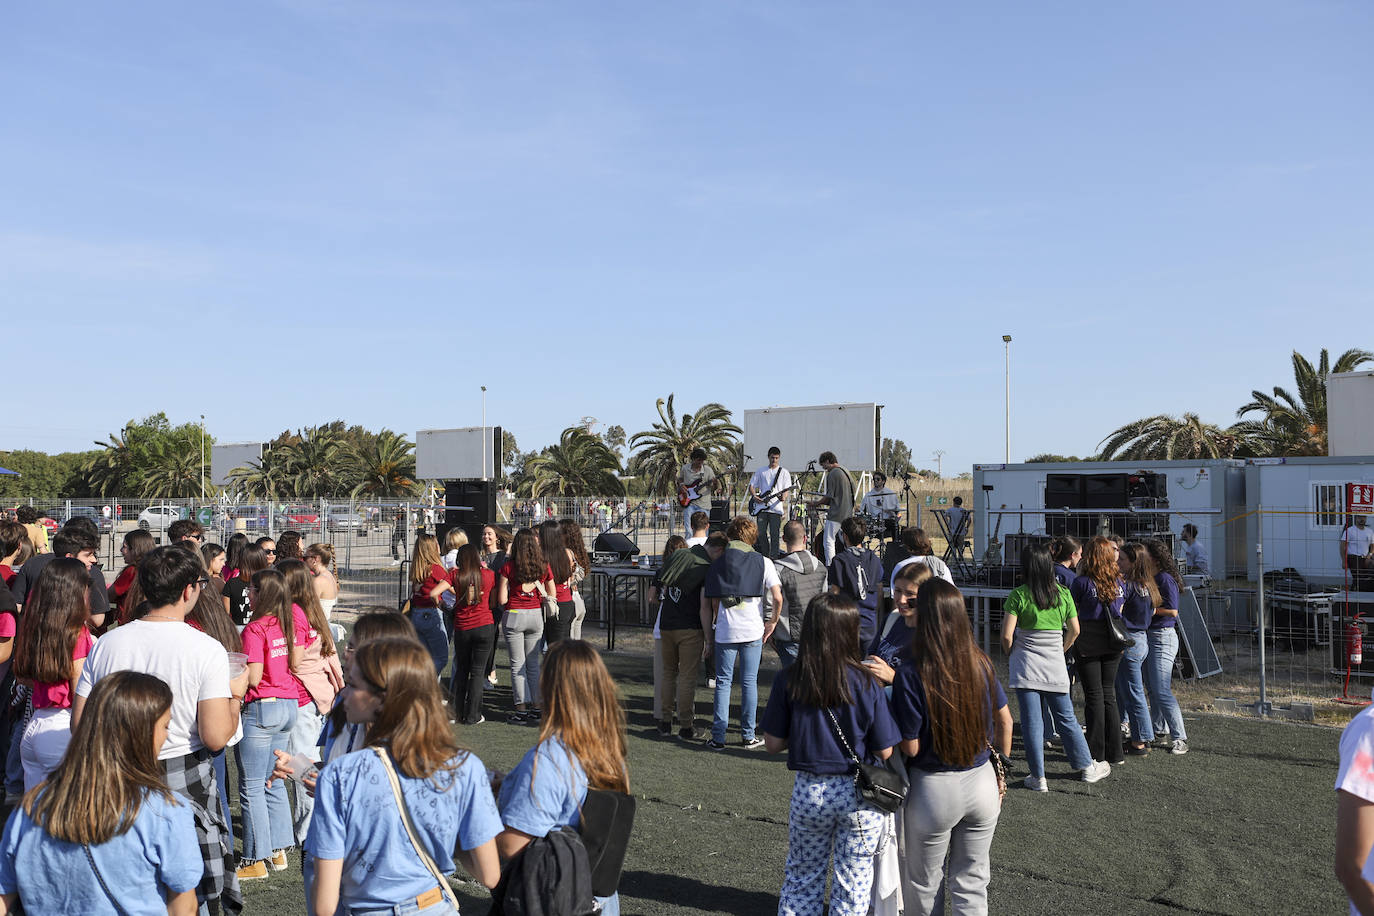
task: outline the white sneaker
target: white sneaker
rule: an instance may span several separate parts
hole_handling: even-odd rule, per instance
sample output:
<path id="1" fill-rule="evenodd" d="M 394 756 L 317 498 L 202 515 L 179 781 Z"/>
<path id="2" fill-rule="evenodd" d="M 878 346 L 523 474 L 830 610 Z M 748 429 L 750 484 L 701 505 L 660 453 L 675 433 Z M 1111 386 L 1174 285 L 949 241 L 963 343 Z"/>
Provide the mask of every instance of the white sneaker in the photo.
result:
<path id="1" fill-rule="evenodd" d="M 1188 753 L 1188 746 L 1185 740 L 1181 739 L 1175 739 L 1169 749 L 1169 753 L 1173 755 L 1182 755 Z"/>
<path id="2" fill-rule="evenodd" d="M 1027 776 L 1022 784 L 1028 789 L 1037 792 L 1048 792 L 1047 780 L 1043 777 L 1037 779 L 1032 776 Z"/>
<path id="3" fill-rule="evenodd" d="M 1120 728 L 1123 736 L 1129 738 L 1130 736 L 1130 726 L 1128 722 L 1122 722 Z"/>
<path id="4" fill-rule="evenodd" d="M 1111 766 L 1105 761 L 1094 761 L 1090 766 L 1081 772 L 1081 779 L 1085 782 L 1090 783 L 1094 783 L 1107 777 L 1111 771 Z"/>

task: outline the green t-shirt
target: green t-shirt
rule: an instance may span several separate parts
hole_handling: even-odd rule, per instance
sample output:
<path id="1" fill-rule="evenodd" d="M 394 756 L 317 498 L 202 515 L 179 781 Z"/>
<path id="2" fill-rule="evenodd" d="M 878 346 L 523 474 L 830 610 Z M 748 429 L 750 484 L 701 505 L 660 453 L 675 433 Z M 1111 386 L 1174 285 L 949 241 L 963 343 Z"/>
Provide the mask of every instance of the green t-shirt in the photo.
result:
<path id="1" fill-rule="evenodd" d="M 1038 609 L 1028 586 L 1024 585 L 1014 588 L 1004 602 L 1003 611 L 1007 614 L 1015 614 L 1018 627 L 1030 630 L 1051 630 L 1058 631 L 1064 629 L 1067 620 L 1077 616 L 1076 605 L 1068 589 L 1056 583 L 1058 602 L 1049 609 Z"/>

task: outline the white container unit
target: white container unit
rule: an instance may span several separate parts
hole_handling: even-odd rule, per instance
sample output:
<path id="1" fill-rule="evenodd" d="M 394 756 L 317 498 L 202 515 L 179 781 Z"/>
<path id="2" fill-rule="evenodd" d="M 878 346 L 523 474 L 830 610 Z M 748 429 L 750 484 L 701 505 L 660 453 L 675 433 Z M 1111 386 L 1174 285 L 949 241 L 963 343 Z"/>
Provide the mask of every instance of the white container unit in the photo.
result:
<path id="1" fill-rule="evenodd" d="M 1244 461 L 1220 459 L 1188 461 L 1101 461 L 974 465 L 975 557 L 982 557 L 987 545 L 987 537 L 997 526 L 997 509 L 1026 510 L 1026 515 L 1004 514 L 1000 534 L 1004 543 L 1008 534 L 1050 534 L 1044 511 L 1047 476 L 1052 475 L 1103 475 L 1144 472 L 1162 475 L 1166 479 L 1168 507 L 1156 511 L 1168 513 L 1168 528 L 1178 538 L 1185 523 L 1197 524 L 1200 541 L 1206 549 L 1214 576 L 1244 574 L 1244 519 L 1227 524 L 1227 520 L 1245 513 L 1246 489 Z M 1216 513 L 1190 515 L 1189 510 L 1210 510 Z"/>
<path id="2" fill-rule="evenodd" d="M 1344 457 L 1298 457 L 1248 460 L 1246 464 L 1246 491 L 1251 510 L 1263 505 L 1264 566 L 1267 571 L 1292 567 L 1314 584 L 1337 585 L 1344 581 L 1340 555 L 1340 538 L 1348 521 L 1345 513 L 1346 483 L 1374 483 L 1374 456 Z M 1259 516 L 1247 517 L 1247 577 L 1253 580 L 1258 574 L 1258 560 L 1254 549 L 1259 531 Z"/>

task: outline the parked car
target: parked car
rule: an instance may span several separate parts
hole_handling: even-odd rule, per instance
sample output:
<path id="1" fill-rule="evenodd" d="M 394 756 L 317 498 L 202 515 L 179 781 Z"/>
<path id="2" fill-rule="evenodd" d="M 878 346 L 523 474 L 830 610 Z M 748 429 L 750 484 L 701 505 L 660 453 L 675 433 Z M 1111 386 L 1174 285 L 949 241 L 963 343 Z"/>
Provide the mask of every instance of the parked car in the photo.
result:
<path id="1" fill-rule="evenodd" d="M 303 505 L 288 505 L 277 514 L 276 521 L 279 528 L 288 528 L 303 531 L 319 530 L 320 520 L 318 512 L 314 507 Z"/>
<path id="2" fill-rule="evenodd" d="M 183 517 L 184 507 L 173 505 L 160 504 L 147 507 L 138 515 L 138 526 L 144 530 L 154 530 L 163 531 L 174 522 Z"/>
<path id="3" fill-rule="evenodd" d="M 105 533 L 110 531 L 113 526 L 112 519 L 104 516 L 100 509 L 90 506 L 72 506 L 69 512 L 62 514 L 61 524 L 65 525 L 74 517 L 85 517 L 90 518 L 96 523 L 98 531 Z"/>
<path id="4" fill-rule="evenodd" d="M 346 533 L 350 532 L 365 536 L 370 527 L 366 517 L 362 510 L 342 506 L 329 508 L 326 517 L 326 525 L 329 533 Z"/>
<path id="5" fill-rule="evenodd" d="M 38 518 L 38 523 L 44 527 L 47 533 L 50 544 L 52 539 L 60 528 L 60 524 L 52 514 L 45 513 Z"/>

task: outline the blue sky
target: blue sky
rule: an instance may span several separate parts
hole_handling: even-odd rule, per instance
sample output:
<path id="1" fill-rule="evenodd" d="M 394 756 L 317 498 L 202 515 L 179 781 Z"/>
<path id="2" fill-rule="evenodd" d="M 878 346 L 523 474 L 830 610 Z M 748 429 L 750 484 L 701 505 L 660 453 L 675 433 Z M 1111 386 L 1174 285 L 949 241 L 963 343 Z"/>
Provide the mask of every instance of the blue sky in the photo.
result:
<path id="1" fill-rule="evenodd" d="M 1112 428 L 1146 413 L 1194 411 L 1223 425 L 1252 389 L 1290 381 L 1289 352 L 1374 345 L 1368 332 L 1374 289 L 1373 5 L 1359 1 L 1070 4 L 286 2 L 9 5 L 0 24 L 0 309 L 15 387 L 0 427 L 0 448 L 77 449 L 152 411 L 206 423 L 220 441 L 246 441 L 333 419 L 406 431 L 480 423 L 480 384 L 488 385 L 488 416 L 533 448 L 586 414 L 635 432 L 654 420 L 654 398 L 676 391 L 679 407 L 717 399 L 733 409 L 853 401 L 884 403 L 884 432 L 910 443 L 917 461 L 943 448 L 946 474 L 1002 458 L 1003 333 L 1012 333 L 1012 454 L 1089 453 Z"/>

